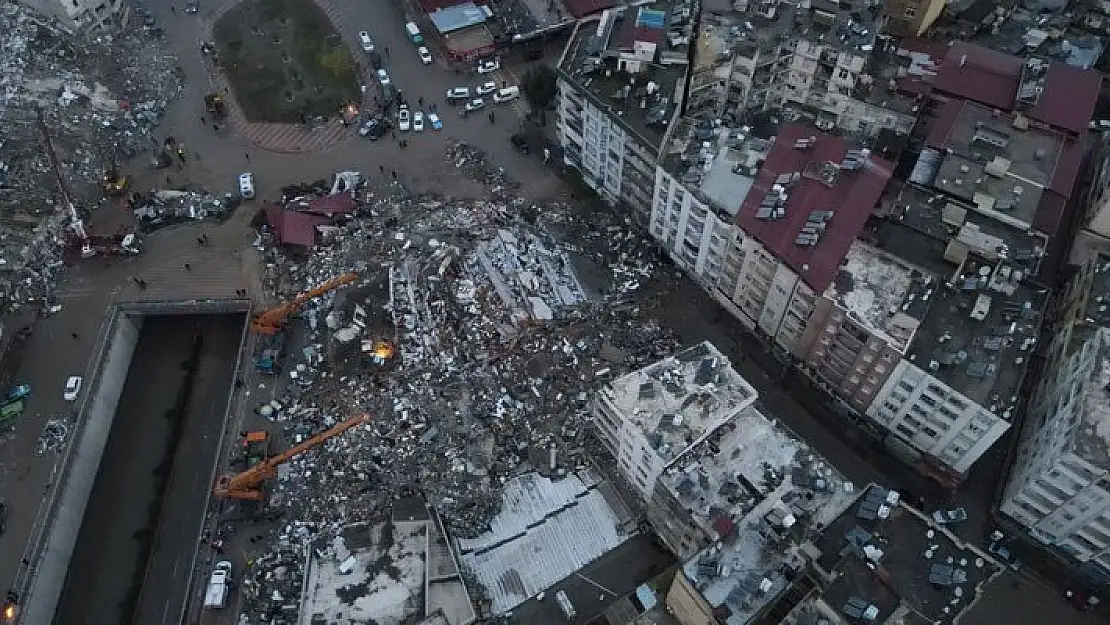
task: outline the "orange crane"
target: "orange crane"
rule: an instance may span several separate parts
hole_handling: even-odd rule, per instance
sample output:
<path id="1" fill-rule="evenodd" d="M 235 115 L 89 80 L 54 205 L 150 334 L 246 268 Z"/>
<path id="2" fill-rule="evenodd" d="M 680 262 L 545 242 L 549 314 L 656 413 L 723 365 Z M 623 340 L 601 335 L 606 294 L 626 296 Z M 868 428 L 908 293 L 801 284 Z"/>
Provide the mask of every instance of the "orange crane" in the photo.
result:
<path id="1" fill-rule="evenodd" d="M 251 322 L 252 331 L 266 335 L 274 335 L 281 331 L 287 318 L 298 310 L 307 302 L 339 287 L 355 281 L 359 278 L 358 273 L 350 272 L 335 277 L 281 305 L 265 310 L 254 317 Z"/>
<path id="2" fill-rule="evenodd" d="M 213 492 L 217 497 L 253 501 L 260 501 L 264 499 L 262 488 L 265 482 L 276 477 L 278 467 L 295 457 L 318 446 L 326 441 L 339 435 L 356 426 L 369 421 L 371 417 L 365 413 L 348 419 L 323 432 L 319 433 L 284 452 L 267 458 L 250 468 L 236 475 L 227 475 L 219 477 Z"/>

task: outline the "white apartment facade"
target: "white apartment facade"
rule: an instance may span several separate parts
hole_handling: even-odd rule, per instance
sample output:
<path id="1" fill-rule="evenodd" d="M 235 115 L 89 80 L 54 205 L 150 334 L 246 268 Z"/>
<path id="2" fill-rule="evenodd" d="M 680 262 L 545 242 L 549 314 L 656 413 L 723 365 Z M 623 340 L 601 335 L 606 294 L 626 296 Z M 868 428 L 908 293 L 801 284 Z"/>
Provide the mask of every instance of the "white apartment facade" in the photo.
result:
<path id="1" fill-rule="evenodd" d="M 904 359 L 898 362 L 890 376 L 876 394 L 865 414 L 868 418 L 890 431 L 917 450 L 925 454 L 924 461 L 937 463 L 940 473 L 951 472 L 963 474 L 1009 429 L 1010 423 L 991 412 L 926 371 Z"/>
<path id="2" fill-rule="evenodd" d="M 656 170 L 652 208 L 649 221 L 649 231 L 654 239 L 665 249 L 675 264 L 706 286 L 715 285 L 721 273 L 726 253 L 743 235 L 738 226 L 719 215 L 715 209 L 701 199 L 660 165 Z"/>
<path id="3" fill-rule="evenodd" d="M 128 6 L 121 0 L 23 0 L 23 3 L 46 15 L 56 19 L 64 26 L 72 31 L 93 30 L 115 30 L 128 15 Z"/>

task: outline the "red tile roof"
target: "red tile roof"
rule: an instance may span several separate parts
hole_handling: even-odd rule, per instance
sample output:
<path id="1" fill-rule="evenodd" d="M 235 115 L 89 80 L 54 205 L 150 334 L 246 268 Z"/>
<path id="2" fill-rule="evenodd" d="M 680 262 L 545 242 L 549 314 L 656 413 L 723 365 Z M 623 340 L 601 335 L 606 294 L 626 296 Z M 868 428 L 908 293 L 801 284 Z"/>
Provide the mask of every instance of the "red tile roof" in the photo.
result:
<path id="1" fill-rule="evenodd" d="M 958 40 L 950 47 L 933 80 L 934 90 L 975 101 L 985 105 L 1010 111 L 1013 107 L 1020 81 L 1023 60 L 1012 56 Z"/>
<path id="2" fill-rule="evenodd" d="M 808 164 L 841 163 L 850 146 L 840 138 L 819 133 L 799 124 L 790 124 L 783 128 L 737 215 L 737 221 L 740 227 L 793 269 L 817 293 L 823 292 L 833 280 L 846 253 L 863 228 L 891 176 L 893 164 L 871 155 L 869 165 L 858 171 L 841 171 L 835 184 L 830 187 L 817 180 L 804 177 L 789 187 L 784 217 L 776 220 L 761 220 L 755 215 L 780 174 L 804 171 Z M 793 243 L 814 210 L 834 210 L 835 214 L 818 243 L 812 247 L 797 246 Z M 817 136 L 816 146 L 805 150 L 794 149 L 796 140 Z"/>
<path id="3" fill-rule="evenodd" d="M 327 218 L 311 214 L 293 211 L 287 211 L 276 205 L 271 204 L 267 206 L 265 210 L 267 222 L 273 229 L 279 243 L 304 247 L 312 247 L 316 240 L 316 227 L 328 223 Z"/>
<path id="4" fill-rule="evenodd" d="M 617 5 L 617 0 L 563 0 L 564 4 L 570 13 L 577 19 L 612 8 Z"/>
<path id="5" fill-rule="evenodd" d="M 318 198 L 311 201 L 303 208 L 303 212 L 311 213 L 324 216 L 331 216 L 352 213 L 358 204 L 350 193 L 339 193 Z"/>
<path id="6" fill-rule="evenodd" d="M 1029 113 L 1032 118 L 1055 127 L 1077 134 L 1085 133 L 1093 116 L 1100 95 L 1102 76 L 1098 71 L 1075 68 L 1059 62 L 1055 62 L 1050 65 L 1041 94 L 1036 105 Z"/>

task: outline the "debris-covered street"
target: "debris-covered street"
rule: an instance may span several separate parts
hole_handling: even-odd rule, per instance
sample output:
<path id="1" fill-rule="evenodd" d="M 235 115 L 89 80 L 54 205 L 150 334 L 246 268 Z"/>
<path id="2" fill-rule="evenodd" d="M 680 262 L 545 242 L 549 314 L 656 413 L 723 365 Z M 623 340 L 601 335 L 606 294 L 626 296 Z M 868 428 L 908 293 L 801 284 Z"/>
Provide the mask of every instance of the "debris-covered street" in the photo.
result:
<path id="1" fill-rule="evenodd" d="M 671 334 L 649 317 L 637 299 L 637 288 L 655 269 L 652 249 L 620 223 L 596 229 L 591 237 L 571 243 L 560 238 L 561 229 L 579 217 L 578 208 L 568 202 L 528 203 L 512 194 L 514 186 L 476 149 L 456 144 L 445 155 L 464 174 L 489 186 L 486 199 L 452 199 L 410 192 L 397 183 L 368 183 L 358 189 L 359 208 L 344 222 L 324 228 L 326 243 L 300 258 L 265 246 L 269 282 L 281 301 L 351 270 L 358 273 L 359 281 L 307 305 L 301 316 L 309 330 L 305 345 L 289 349 L 278 400 L 255 408 L 278 424 L 286 441 L 299 441 L 354 414 L 367 413 L 373 420 L 284 465 L 267 511 L 280 516 L 270 552 L 256 559 L 243 612 L 260 623 L 297 608 L 291 597 L 301 585 L 302 546 L 325 535 L 329 543 L 346 524 L 386 518 L 396 497 L 423 496 L 438 511 L 452 536 L 472 537 L 483 531 L 499 509 L 501 486 L 514 476 L 534 470 L 558 476 L 588 465 L 587 411 L 593 392 L 608 380 L 670 353 L 677 345 Z M 578 264 L 588 266 L 589 281 L 579 276 Z"/>

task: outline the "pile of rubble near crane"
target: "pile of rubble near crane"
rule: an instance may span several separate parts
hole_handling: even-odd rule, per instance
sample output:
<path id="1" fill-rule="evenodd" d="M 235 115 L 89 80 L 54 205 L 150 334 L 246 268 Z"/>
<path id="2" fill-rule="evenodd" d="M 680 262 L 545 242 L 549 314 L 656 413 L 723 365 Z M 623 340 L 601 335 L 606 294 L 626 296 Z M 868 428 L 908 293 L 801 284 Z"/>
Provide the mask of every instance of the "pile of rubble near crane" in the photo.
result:
<path id="1" fill-rule="evenodd" d="M 487 184 L 491 192 L 484 199 L 462 200 L 412 194 L 397 182 L 344 184 L 358 201 L 355 210 L 320 227 L 323 235 L 311 249 L 289 253 L 263 224 L 257 246 L 265 257 L 274 298 L 289 303 L 254 319 L 253 327 L 261 336 L 257 370 L 286 376 L 278 400 L 255 407 L 280 427 L 283 439 L 303 444 L 266 469 L 268 476 L 246 472 L 222 482 L 216 493 L 262 505 L 269 516 L 279 518 L 266 554 L 256 559 L 244 582 L 243 624 L 297 618 L 306 545 L 329 544 L 346 525 L 382 519 L 398 497 L 420 497 L 438 512 L 449 534 L 466 537 L 481 533 L 499 510 L 501 486 L 512 477 L 538 469 L 556 478 L 588 464 L 587 417 L 593 393 L 609 380 L 672 353 L 678 345 L 672 334 L 650 318 L 639 301 L 641 284 L 651 280 L 657 260 L 654 249 L 622 222 L 577 224 L 576 206 L 565 201 L 534 205 L 513 194 L 514 185 L 472 148 L 455 144 L 446 155 L 462 172 Z M 273 364 L 282 349 L 268 337 L 285 335 L 279 321 L 295 311 L 308 331 L 303 345 L 286 351 L 281 368 Z M 297 193 L 328 193 L 323 183 L 291 188 L 284 200 L 306 206 L 315 200 Z M 570 243 L 562 237 L 573 227 L 590 235 Z M 584 262 L 594 269 L 586 281 L 575 268 Z"/>

